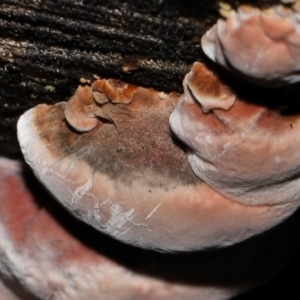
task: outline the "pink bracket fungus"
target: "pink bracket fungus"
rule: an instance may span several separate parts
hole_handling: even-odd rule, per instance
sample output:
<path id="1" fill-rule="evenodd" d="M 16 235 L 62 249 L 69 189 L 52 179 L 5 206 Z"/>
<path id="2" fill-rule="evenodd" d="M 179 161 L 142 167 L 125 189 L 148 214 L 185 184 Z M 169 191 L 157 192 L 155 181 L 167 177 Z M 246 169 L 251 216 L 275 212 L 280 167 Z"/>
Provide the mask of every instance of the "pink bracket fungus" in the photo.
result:
<path id="1" fill-rule="evenodd" d="M 40 105 L 26 112 L 18 121 L 18 137 L 26 160 L 42 183 L 72 214 L 100 231 L 132 245 L 165 251 L 183 251 L 230 245 L 259 233 L 275 225 L 290 214 L 292 210 L 288 205 L 269 205 L 249 206 L 247 201 L 234 201 L 219 194 L 194 174 L 180 145 L 173 140 L 169 125 L 169 117 L 178 101 L 178 94 L 167 94 L 139 87 L 131 87 L 130 101 L 114 103 L 110 101 L 101 104 L 94 99 L 95 87 L 106 85 L 95 81 L 92 86 L 80 86 L 69 102 L 52 105 Z M 87 122 L 81 122 L 81 118 L 94 121 L 93 126 L 84 127 Z M 64 120 L 66 111 L 68 122 Z"/>
<path id="2" fill-rule="evenodd" d="M 223 8 L 226 20 L 220 19 L 214 27 L 203 36 L 202 45 L 204 52 L 213 60 L 231 71 L 268 88 L 260 88 L 253 85 L 251 93 L 247 96 L 232 81 L 229 88 L 217 74 L 211 76 L 212 71 L 202 64 L 195 63 L 190 73 L 186 75 L 184 82 L 185 93 L 181 98 L 170 119 L 170 124 L 174 133 L 186 144 L 190 147 L 189 160 L 196 175 L 221 194 L 235 201 L 249 205 L 283 205 L 292 213 L 298 206 L 300 190 L 300 172 L 299 155 L 300 141 L 298 133 L 299 123 L 299 114 L 295 111 L 287 113 L 283 110 L 294 101 L 291 90 L 282 88 L 274 91 L 269 87 L 277 87 L 294 83 L 299 80 L 300 55 L 299 14 L 299 1 L 290 8 L 276 6 L 264 11 L 248 6 L 240 6 L 236 12 L 227 7 Z M 239 82 L 244 88 L 246 83 Z"/>
<path id="3" fill-rule="evenodd" d="M 57 300 L 163 300 L 167 299 L 178 300 L 226 300 L 249 288 L 257 286 L 272 278 L 286 263 L 293 254 L 299 243 L 299 224 L 292 219 L 271 231 L 233 247 L 217 251 L 174 255 L 151 252 L 125 245 L 107 237 L 72 217 L 45 192 L 39 189 L 31 174 L 18 162 L 0 158 L 0 298 L 4 300 L 44 300 L 48 299 Z M 257 262 L 257 252 L 259 256 L 262 263 Z"/>
<path id="4" fill-rule="evenodd" d="M 225 19 L 219 19 L 217 23 L 202 37 L 202 47 L 204 52 L 209 58 L 228 69 L 258 84 L 273 87 L 288 85 L 296 82 L 300 80 L 299 72 L 300 68 L 300 2 L 296 1 L 294 5 L 290 7 L 279 5 L 264 10 L 260 10 L 250 6 L 240 6 L 237 11 L 232 10 L 228 10 L 224 13 Z"/>
<path id="5" fill-rule="evenodd" d="M 185 89 L 191 92 L 183 94 L 170 118 L 170 125 L 174 133 L 191 148 L 188 154 L 189 161 L 196 175 L 222 195 L 240 203 L 253 206 L 267 205 L 287 210 L 291 213 L 298 207 L 300 198 L 300 158 L 299 154 L 300 140 L 298 132 L 300 119 L 298 114 L 293 115 L 285 114 L 279 109 L 271 109 L 261 103 L 271 101 L 276 102 L 276 97 L 283 95 L 276 91 L 271 94 L 269 90 L 252 88 L 256 103 L 250 103 L 237 94 L 235 104 L 228 110 L 221 109 L 219 105 L 215 105 L 215 100 L 209 100 L 219 94 L 220 88 L 215 88 L 217 77 L 210 81 L 212 71 L 207 71 L 205 66 L 199 63 L 195 63 L 191 72 L 184 81 L 186 85 Z M 200 77 L 205 84 L 203 95 L 209 90 L 212 94 L 207 98 L 215 108 L 208 113 L 199 106 L 199 91 L 192 93 L 194 89 L 188 87 L 196 81 L 193 77 Z M 219 85 L 225 85 L 219 78 Z"/>
<path id="6" fill-rule="evenodd" d="M 184 299 L 226 300 L 244 290 L 266 281 L 287 261 L 299 243 L 298 227 L 292 218 L 271 231 L 266 231 L 285 220 L 300 206 L 300 119 L 298 111 L 285 108 L 295 103 L 294 99 L 285 100 L 298 88 L 290 89 L 285 87 L 299 81 L 300 55 L 300 1 L 287 8 L 279 5 L 266 10 L 241 5 L 236 12 L 223 2 L 221 11 L 224 17 L 202 37 L 202 49 L 211 60 L 252 83 L 233 81 L 229 72 L 225 82 L 221 74 L 197 61 L 183 81 L 184 94 L 158 92 L 151 88 L 140 87 L 114 79 L 102 79 L 94 74 L 94 82 L 81 78 L 81 84 L 69 100 L 52 105 L 41 104 L 24 113 L 17 124 L 19 142 L 26 161 L 42 184 L 67 211 L 50 198 L 40 199 L 25 185 L 20 164 L 0 158 L 0 290 L 13 300 L 34 296 L 38 299 L 95 299 L 108 300 L 141 299 L 145 300 Z M 141 256 L 146 263 L 145 269 L 135 266 L 121 255 L 129 250 Z M 272 265 L 276 260 L 276 268 L 266 268 L 255 265 L 257 253 L 262 250 L 265 259 Z M 191 251 L 236 245 L 218 251 L 185 253 L 160 253 L 136 248 L 132 246 L 164 252 Z M 159 277 L 147 264 L 150 251 L 159 267 Z M 282 244 L 286 245 L 269 257 L 268 252 Z M 168 272 L 169 266 L 174 266 L 175 280 Z M 122 253 L 112 257 L 110 252 L 115 248 Z M 92 237 L 92 241 L 84 237 L 87 231 Z M 19 292 L 10 294 L 9 286 Z"/>

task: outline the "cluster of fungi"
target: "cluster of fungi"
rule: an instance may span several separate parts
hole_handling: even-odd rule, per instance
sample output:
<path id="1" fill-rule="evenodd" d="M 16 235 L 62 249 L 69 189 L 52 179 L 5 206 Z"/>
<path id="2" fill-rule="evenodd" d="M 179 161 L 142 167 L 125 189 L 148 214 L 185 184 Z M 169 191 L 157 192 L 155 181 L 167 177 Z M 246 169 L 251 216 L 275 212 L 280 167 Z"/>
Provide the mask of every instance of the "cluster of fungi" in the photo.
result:
<path id="1" fill-rule="evenodd" d="M 209 58 L 206 64 L 196 62 L 183 81 L 184 94 L 165 93 L 112 79 L 95 78 L 93 83 L 83 81 L 69 101 L 51 105 L 41 104 L 22 115 L 18 123 L 18 137 L 25 159 L 41 183 L 60 204 L 59 207 L 48 195 L 38 202 L 35 195 L 27 188 L 20 164 L 6 159 L 0 160 L 0 233 L 1 269 L 3 280 L 3 294 L 9 299 L 81 299 L 122 300 L 131 299 L 217 300 L 228 299 L 271 278 L 295 251 L 299 241 L 296 231 L 298 225 L 292 219 L 286 221 L 300 205 L 300 138 L 298 134 L 300 113 L 297 96 L 300 65 L 300 1 L 288 6 L 279 5 L 263 10 L 243 5 L 235 11 L 223 3 L 221 12 L 223 16 L 202 38 L 202 49 Z M 179 277 L 171 280 L 166 272 L 159 275 L 146 271 L 152 267 L 147 264 L 142 271 L 122 263 L 122 259 L 112 259 L 100 246 L 108 243 L 125 251 L 140 251 L 142 259 L 147 259 L 147 255 L 157 255 L 160 264 L 171 264 L 177 255 L 190 264 Z M 277 249 L 269 263 L 279 266 L 263 272 L 258 265 L 245 277 L 239 275 L 249 271 L 248 266 L 254 264 L 258 250 L 266 255 L 270 249 Z M 78 236 L 64 228 L 54 213 L 64 216 L 81 232 Z M 94 242 L 91 248 L 82 241 L 86 227 Z M 214 260 L 205 261 L 206 249 L 226 248 L 212 253 Z M 226 282 L 219 278 L 211 279 L 213 272 L 225 272 Z M 276 234 L 267 230 L 281 223 Z M 235 273 L 229 275 L 224 270 L 237 268 Z M 193 273 L 194 279 L 184 273 Z"/>

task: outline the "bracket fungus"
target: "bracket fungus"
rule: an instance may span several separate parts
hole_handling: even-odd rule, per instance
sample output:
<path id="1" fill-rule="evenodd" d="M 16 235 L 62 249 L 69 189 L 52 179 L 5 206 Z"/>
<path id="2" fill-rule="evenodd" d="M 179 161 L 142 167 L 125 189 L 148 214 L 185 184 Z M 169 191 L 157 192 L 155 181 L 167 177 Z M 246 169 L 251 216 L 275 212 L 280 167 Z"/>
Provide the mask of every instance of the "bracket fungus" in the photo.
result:
<path id="1" fill-rule="evenodd" d="M 65 115 L 66 119 L 71 126 L 78 131 L 83 132 L 89 131 L 96 127 L 98 123 L 98 117 L 111 121 L 110 111 L 106 111 L 114 107 L 110 105 L 102 105 L 109 102 L 115 104 L 130 104 L 137 90 L 137 87 L 133 85 L 125 83 L 119 80 L 109 79 L 108 80 L 100 79 L 93 82 L 91 89 L 89 85 L 79 86 L 74 95 L 67 103 L 65 110 Z"/>
<path id="2" fill-rule="evenodd" d="M 295 207 L 281 204 L 270 206 L 267 202 L 258 206 L 250 205 L 244 201 L 234 201 L 219 194 L 194 174 L 188 162 L 184 148 L 173 139 L 169 126 L 169 117 L 180 97 L 176 93 L 164 94 L 151 89 L 136 87 L 118 82 L 117 87 L 129 88 L 128 97 L 112 99 L 106 89 L 109 84 L 97 80 L 91 85 L 80 86 L 68 103 L 61 102 L 55 105 L 40 105 L 26 112 L 18 121 L 18 138 L 26 160 L 42 183 L 73 215 L 104 233 L 132 245 L 164 251 L 186 251 L 231 245 L 270 228 L 288 216 Z M 101 99 L 106 98 L 110 101 L 95 99 L 95 90 L 99 93 L 99 85 L 102 89 Z"/>
<path id="3" fill-rule="evenodd" d="M 220 103 L 224 99 L 218 96 L 220 89 L 219 85 L 225 85 L 220 78 L 217 85 L 216 77 L 210 81 L 212 71 L 207 71 L 203 64 L 195 63 L 192 72 L 185 77 L 185 89 L 191 91 L 182 96 L 170 119 L 171 128 L 180 139 L 190 147 L 188 155 L 190 163 L 196 175 L 221 194 L 233 200 L 246 205 L 273 205 L 293 211 L 299 206 L 300 184 L 300 170 L 299 157 L 300 140 L 298 132 L 300 119 L 298 114 L 290 114 L 275 108 L 271 109 L 263 103 L 270 101 L 276 102 L 277 98 L 282 96 L 279 90 L 272 93 L 268 90 L 251 88 L 255 97 L 254 102 L 248 102 L 232 92 L 236 100 L 233 106 L 228 110 L 220 109 L 220 105 L 214 100 L 210 101 L 216 93 Z M 210 91 L 211 95 L 207 98 L 211 103 L 212 108 L 208 114 L 202 107 L 203 95 L 199 91 L 192 93 L 194 89 L 189 86 L 194 84 L 193 76 L 202 78 L 206 84 L 203 92 Z M 207 80 L 203 79 L 206 75 Z"/>
<path id="4" fill-rule="evenodd" d="M 75 219 L 38 186 L 31 174 L 19 162 L 0 158 L 0 250 L 1 254 L 0 267 L 0 298 L 7 300 L 43 300 L 48 299 L 59 300 L 82 299 L 121 300 L 163 300 L 167 299 L 180 300 L 226 300 L 252 287 L 258 286 L 278 273 L 293 254 L 299 243 L 299 224 L 292 219 L 265 234 L 230 248 L 211 252 L 202 252 L 177 255 L 157 253 L 140 249 L 120 243 L 100 233 Z M 257 263 L 257 252 L 261 252 L 260 259 L 264 263 Z"/>
<path id="5" fill-rule="evenodd" d="M 219 19 L 217 23 L 202 37 L 202 47 L 205 54 L 211 59 L 226 68 L 258 84 L 272 87 L 285 86 L 299 81 L 300 57 L 300 1 L 297 1 L 290 7 L 279 5 L 263 10 L 250 6 L 241 6 L 235 11 L 231 9 L 222 14 L 226 19 Z"/>
<path id="6" fill-rule="evenodd" d="M 203 52 L 214 62 L 223 66 L 223 70 L 196 62 L 183 81 L 184 94 L 158 92 L 151 88 L 140 87 L 114 79 L 101 79 L 95 76 L 94 83 L 84 79 L 69 101 L 50 105 L 42 104 L 24 113 L 17 124 L 19 142 L 26 161 L 42 184 L 66 210 L 47 196 L 42 200 L 26 187 L 20 164 L 0 158 L 0 289 L 12 299 L 94 299 L 178 299 L 226 300 L 244 290 L 267 281 L 284 265 L 299 243 L 298 225 L 291 219 L 272 230 L 266 231 L 287 219 L 299 206 L 300 194 L 300 122 L 299 105 L 294 97 L 298 86 L 288 87 L 299 81 L 300 57 L 300 1 L 287 8 L 278 6 L 263 10 L 241 5 L 236 12 L 223 2 L 221 11 L 226 20 L 222 19 L 202 37 Z M 257 255 L 262 249 L 264 258 L 272 267 L 255 265 Z M 142 257 L 143 267 L 131 260 L 131 251 Z M 209 252 L 193 252 L 200 249 L 222 248 Z M 156 266 L 147 260 L 154 255 Z M 243 78 L 231 77 L 231 72 Z M 192 252 L 188 253 L 158 253 L 163 252 Z M 273 256 L 267 254 L 277 248 Z M 117 255 L 112 255 L 115 244 Z M 17 293 L 9 291 L 11 285 Z"/>
<path id="7" fill-rule="evenodd" d="M 226 19 L 219 19 L 216 25 L 203 36 L 202 45 L 204 52 L 214 61 L 236 74 L 253 81 L 256 85 L 247 84 L 242 80 L 236 83 L 230 82 L 230 89 L 219 75 L 202 64 L 195 63 L 190 73 L 186 75 L 184 82 L 185 93 L 181 98 L 170 119 L 171 128 L 179 138 L 190 147 L 189 160 L 196 175 L 221 194 L 235 201 L 249 205 L 275 205 L 285 207 L 292 213 L 299 206 L 300 182 L 300 172 L 299 155 L 300 141 L 298 131 L 300 121 L 297 103 L 297 88 L 291 89 L 287 86 L 299 81 L 300 59 L 299 10 L 300 4 L 298 0 L 289 8 L 282 6 L 275 6 L 263 11 L 249 6 L 240 6 L 236 12 L 227 8 L 225 15 Z M 251 92 L 240 91 L 244 88 Z"/>
<path id="8" fill-rule="evenodd" d="M 170 126 L 177 137 L 189 147 L 188 159 L 196 175 L 221 195 L 239 203 L 253 207 L 268 206 L 276 210 L 285 212 L 278 219 L 283 219 L 299 207 L 300 193 L 299 118 L 298 90 L 295 85 L 293 89 L 288 86 L 299 81 L 300 59 L 300 40 L 298 19 L 300 2 L 298 0 L 291 9 L 278 6 L 262 11 L 252 7 L 239 7 L 238 11 L 226 10 L 226 20 L 220 19 L 215 26 L 202 37 L 202 47 L 207 56 L 233 73 L 241 75 L 241 79 L 233 78 L 229 72 L 225 83 L 220 71 L 215 71 L 200 63 L 194 63 L 191 72 L 184 78 L 184 92 L 170 118 Z"/>

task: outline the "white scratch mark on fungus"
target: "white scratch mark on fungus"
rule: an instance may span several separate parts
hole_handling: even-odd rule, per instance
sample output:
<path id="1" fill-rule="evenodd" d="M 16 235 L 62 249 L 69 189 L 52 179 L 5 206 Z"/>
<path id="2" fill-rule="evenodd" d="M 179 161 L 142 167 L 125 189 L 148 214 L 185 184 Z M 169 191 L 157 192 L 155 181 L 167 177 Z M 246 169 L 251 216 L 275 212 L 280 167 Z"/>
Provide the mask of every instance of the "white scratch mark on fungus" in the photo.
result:
<path id="1" fill-rule="evenodd" d="M 92 180 L 88 180 L 84 185 L 77 187 L 72 197 L 71 203 L 74 205 L 75 204 L 91 189 L 92 185 Z"/>
<path id="2" fill-rule="evenodd" d="M 145 220 L 148 220 L 156 211 L 160 206 L 161 205 L 161 201 L 160 203 L 156 205 L 152 211 L 146 216 Z"/>
<path id="3" fill-rule="evenodd" d="M 102 227 L 109 234 L 115 237 L 117 237 L 126 233 L 131 229 L 131 226 L 122 231 L 124 225 L 128 222 L 132 224 L 133 224 L 132 219 L 133 221 L 135 209 L 131 209 L 125 212 L 124 212 L 119 204 L 113 204 L 110 209 L 111 216 L 109 220 L 104 224 L 100 222 L 101 220 L 99 209 L 103 204 L 102 202 L 99 207 L 99 202 L 96 202 L 94 206 L 94 214 L 90 212 L 90 217 L 94 218 L 97 220 L 98 228 L 100 224 L 101 229 Z M 110 198 L 109 198 L 105 200 L 105 202 L 110 200 Z"/>
<path id="4" fill-rule="evenodd" d="M 134 216 L 133 214 L 134 214 L 135 209 L 131 209 L 126 212 L 124 212 L 119 204 L 113 204 L 110 210 L 111 213 L 111 217 L 107 223 L 108 226 L 114 228 L 121 229 L 125 223 L 132 220 Z"/>

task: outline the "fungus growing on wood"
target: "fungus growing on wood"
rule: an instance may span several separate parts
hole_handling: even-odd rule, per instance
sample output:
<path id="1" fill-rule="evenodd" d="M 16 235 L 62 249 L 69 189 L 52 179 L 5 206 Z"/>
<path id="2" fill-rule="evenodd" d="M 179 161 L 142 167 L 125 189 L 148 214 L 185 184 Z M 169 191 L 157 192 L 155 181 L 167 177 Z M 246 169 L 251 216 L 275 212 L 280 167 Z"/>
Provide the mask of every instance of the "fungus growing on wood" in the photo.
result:
<path id="1" fill-rule="evenodd" d="M 195 174 L 222 195 L 240 203 L 253 206 L 262 205 L 284 207 L 292 212 L 298 207 L 300 198 L 300 158 L 299 154 L 300 144 L 300 136 L 298 132 L 300 124 L 300 118 L 298 113 L 290 114 L 276 107 L 276 102 L 282 104 L 283 95 L 280 91 L 251 87 L 248 95 L 237 93 L 234 105 L 228 110 L 220 109 L 218 105 L 208 113 L 201 108 L 202 99 L 199 95 L 199 91 L 193 93 L 194 89 L 189 87 L 196 81 L 193 77 L 201 78 L 205 83 L 203 94 L 210 90 L 211 95 L 207 99 L 214 105 L 215 100 L 209 100 L 219 93 L 220 89 L 219 85 L 227 87 L 216 74 L 214 80 L 210 80 L 212 71 L 207 71 L 205 66 L 199 63 L 195 63 L 192 72 L 185 77 L 185 89 L 191 92 L 183 94 L 170 118 L 170 124 L 174 133 L 191 149 L 188 153 L 188 158 Z M 273 108 L 267 107 L 270 103 L 275 106 Z M 215 82 L 218 77 L 218 86 Z M 198 84 L 198 89 L 202 88 Z"/>
<path id="2" fill-rule="evenodd" d="M 111 101 L 101 104 L 92 99 L 94 87 L 98 85 L 97 81 L 91 86 L 81 86 L 68 103 L 59 103 L 55 105 L 40 105 L 26 112 L 18 121 L 18 137 L 26 160 L 40 180 L 53 195 L 59 201 L 74 215 L 98 230 L 132 245 L 165 251 L 184 251 L 231 245 L 263 231 L 275 225 L 291 213 L 291 208 L 283 205 L 270 205 L 251 206 L 236 202 L 219 194 L 194 174 L 187 160 L 185 151 L 180 144 L 173 140 L 169 125 L 169 117 L 179 99 L 177 94 L 164 94 L 151 89 L 135 87 L 132 101 L 128 103 L 115 103 Z M 83 133 L 76 131 L 78 127 L 66 121 L 64 113 L 69 110 L 67 120 L 85 117 L 87 111 L 96 111 L 94 119 L 97 123 L 93 129 Z"/>
<path id="3" fill-rule="evenodd" d="M 299 177 L 300 173 L 299 156 L 300 141 L 298 132 L 299 118 L 298 108 L 294 104 L 297 100 L 291 89 L 278 89 L 274 90 L 269 88 L 292 84 L 299 80 L 300 56 L 300 40 L 298 19 L 300 2 L 296 2 L 291 8 L 276 6 L 263 11 L 249 6 L 242 6 L 236 11 L 226 9 L 226 20 L 220 19 L 214 27 L 203 36 L 202 45 L 204 52 L 213 60 L 234 73 L 266 87 L 250 86 L 240 81 L 240 89 L 232 81 L 229 88 L 219 76 L 215 74 L 216 81 L 211 79 L 213 71 L 207 69 L 203 64 L 195 63 L 191 71 L 184 80 L 185 92 L 170 119 L 170 125 L 177 136 L 192 149 L 189 154 L 189 160 L 196 175 L 221 194 L 235 201 L 250 205 L 282 205 L 288 207 L 293 212 L 298 205 L 300 188 Z M 221 87 L 229 93 L 223 92 L 227 98 L 232 99 L 227 106 L 221 106 L 226 103 L 220 95 Z"/>
<path id="4" fill-rule="evenodd" d="M 112 106 L 108 105 L 104 106 L 102 105 L 109 102 L 115 104 L 130 104 L 137 90 L 137 87 L 133 85 L 125 83 L 119 80 L 109 79 L 108 80 L 100 79 L 93 82 L 92 88 L 88 85 L 79 86 L 74 95 L 67 103 L 65 110 L 65 116 L 69 124 L 78 131 L 82 132 L 89 131 L 96 127 L 98 123 L 98 117 L 111 121 L 110 113 L 106 108 L 110 109 Z"/>
<path id="5" fill-rule="evenodd" d="M 214 300 L 226 300 L 243 291 L 261 284 L 270 279 L 282 268 L 293 254 L 299 242 L 299 225 L 292 220 L 263 235 L 222 251 L 218 251 L 175 255 L 156 253 L 128 246 L 109 238 L 74 218 L 69 214 L 38 186 L 31 173 L 18 162 L 0 157 L 0 298 L 7 300 L 43 300 L 47 299 L 60 300 L 83 300 L 87 299 L 116 300 L 163 300 L 167 299 L 178 300 L 193 300 L 197 299 Z M 257 253 L 261 260 L 263 264 L 257 262 Z"/>
<path id="6" fill-rule="evenodd" d="M 300 66 L 300 25 L 299 21 L 300 11 L 300 3 L 298 0 L 293 6 L 287 7 L 280 5 L 275 6 L 268 9 L 262 10 L 249 6 L 240 6 L 235 12 L 234 10 L 226 11 L 225 19 L 219 19 L 216 24 L 202 37 L 202 47 L 204 52 L 209 58 L 233 72 L 241 76 L 258 84 L 273 87 L 288 85 L 296 82 L 300 80 L 299 72 Z"/>

